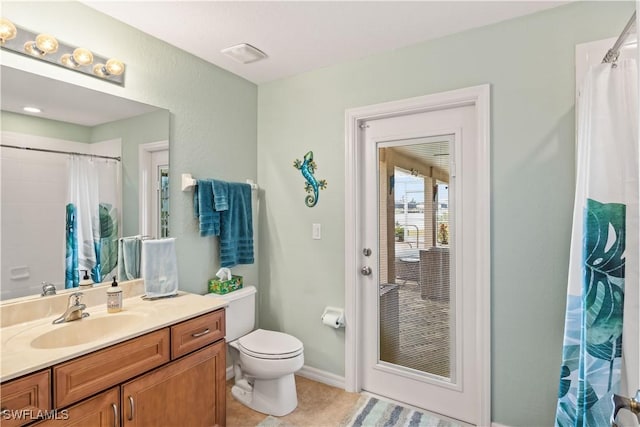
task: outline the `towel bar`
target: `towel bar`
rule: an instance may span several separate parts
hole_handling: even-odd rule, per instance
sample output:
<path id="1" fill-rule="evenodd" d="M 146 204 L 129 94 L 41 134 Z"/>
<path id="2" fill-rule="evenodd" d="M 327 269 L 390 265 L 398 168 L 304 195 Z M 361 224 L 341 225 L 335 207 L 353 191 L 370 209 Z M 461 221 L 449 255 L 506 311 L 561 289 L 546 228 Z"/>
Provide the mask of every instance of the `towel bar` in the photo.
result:
<path id="1" fill-rule="evenodd" d="M 182 191 L 188 191 L 193 187 L 196 185 L 196 181 L 192 176 L 192 175 L 187 173 L 183 173 L 181 176 L 182 180 L 181 187 Z M 252 180 L 247 178 L 246 183 L 250 185 L 252 190 L 256 190 L 258 189 L 258 185 Z"/>

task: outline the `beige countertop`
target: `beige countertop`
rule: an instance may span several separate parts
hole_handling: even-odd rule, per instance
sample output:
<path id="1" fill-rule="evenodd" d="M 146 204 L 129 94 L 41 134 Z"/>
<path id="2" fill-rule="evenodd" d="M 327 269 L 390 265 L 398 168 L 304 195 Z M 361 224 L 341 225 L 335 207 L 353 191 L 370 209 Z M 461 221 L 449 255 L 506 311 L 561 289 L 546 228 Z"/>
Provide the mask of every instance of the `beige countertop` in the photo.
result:
<path id="1" fill-rule="evenodd" d="M 151 301 L 144 300 L 138 295 L 123 299 L 123 311 L 116 313 L 107 313 L 105 304 L 90 306 L 85 310 L 91 316 L 80 320 L 55 325 L 51 322 L 60 316 L 62 312 L 49 316 L 13 324 L 8 324 L 0 329 L 1 348 L 0 357 L 0 383 L 77 357 L 130 339 L 226 306 L 226 301 L 219 298 L 201 296 L 180 291 L 176 297 Z M 54 348 L 38 348 L 32 344 L 35 339 L 50 331 L 60 328 L 69 328 L 70 333 L 75 333 L 86 325 L 90 326 L 96 338 L 91 337 L 91 341 L 82 344 L 65 346 Z M 112 318 L 118 316 L 122 318 L 114 322 L 118 327 L 105 328 L 100 319 L 106 317 Z"/>

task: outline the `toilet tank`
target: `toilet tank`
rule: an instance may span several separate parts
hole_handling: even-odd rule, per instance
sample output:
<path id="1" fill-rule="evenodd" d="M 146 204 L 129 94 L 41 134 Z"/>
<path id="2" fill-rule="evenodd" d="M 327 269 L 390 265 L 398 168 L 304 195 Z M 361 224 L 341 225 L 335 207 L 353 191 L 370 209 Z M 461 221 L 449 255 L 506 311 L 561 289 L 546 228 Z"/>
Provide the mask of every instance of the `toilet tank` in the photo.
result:
<path id="1" fill-rule="evenodd" d="M 221 295 L 210 293 L 207 296 L 217 297 L 227 301 L 228 305 L 225 311 L 225 315 L 226 333 L 225 337 L 227 342 L 233 341 L 247 334 L 253 330 L 255 325 L 255 302 L 256 288 L 253 286 L 248 286 L 241 289 L 233 291 L 227 294 Z"/>

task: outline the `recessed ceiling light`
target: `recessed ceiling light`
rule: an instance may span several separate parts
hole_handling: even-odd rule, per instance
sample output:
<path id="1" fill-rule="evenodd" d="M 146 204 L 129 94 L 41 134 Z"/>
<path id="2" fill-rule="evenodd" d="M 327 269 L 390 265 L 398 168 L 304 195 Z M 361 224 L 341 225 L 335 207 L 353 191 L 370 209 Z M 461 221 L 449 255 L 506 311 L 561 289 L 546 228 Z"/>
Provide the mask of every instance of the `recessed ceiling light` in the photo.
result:
<path id="1" fill-rule="evenodd" d="M 221 54 L 222 53 L 228 56 L 238 62 L 245 64 L 255 62 L 267 58 L 267 55 L 263 52 L 255 47 L 245 43 L 243 43 L 221 50 Z"/>
<path id="2" fill-rule="evenodd" d="M 39 108 L 35 107 L 31 107 L 27 106 L 28 107 L 23 107 L 23 109 L 25 112 L 34 113 L 40 113 L 43 111 Z"/>

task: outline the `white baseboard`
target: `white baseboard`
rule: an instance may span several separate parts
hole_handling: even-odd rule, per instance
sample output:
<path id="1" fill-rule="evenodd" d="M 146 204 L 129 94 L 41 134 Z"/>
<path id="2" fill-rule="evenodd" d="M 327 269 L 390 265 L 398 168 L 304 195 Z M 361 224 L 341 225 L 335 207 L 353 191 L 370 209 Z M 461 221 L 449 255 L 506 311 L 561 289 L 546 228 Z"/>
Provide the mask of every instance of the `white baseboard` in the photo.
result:
<path id="1" fill-rule="evenodd" d="M 310 366 L 304 365 L 296 374 L 314 381 L 334 387 L 344 389 L 345 382 L 344 377 L 316 368 Z M 234 377 L 233 366 L 227 366 L 227 381 Z M 502 427 L 500 426 L 493 426 L 496 427 Z"/>
<path id="2" fill-rule="evenodd" d="M 491 427 L 509 427 L 509 426 L 493 422 L 492 421 Z"/>
<path id="3" fill-rule="evenodd" d="M 230 366 L 226 368 L 226 380 L 228 380 L 234 377 L 234 373 L 233 366 Z"/>
<path id="4" fill-rule="evenodd" d="M 327 385 L 328 385 L 345 390 L 345 378 L 341 376 L 325 371 L 305 365 L 295 374 Z"/>
<path id="5" fill-rule="evenodd" d="M 319 369 L 304 365 L 296 374 L 303 377 L 328 385 L 342 389 L 345 389 L 345 378 Z M 233 365 L 226 368 L 226 381 L 234 377 Z"/>

